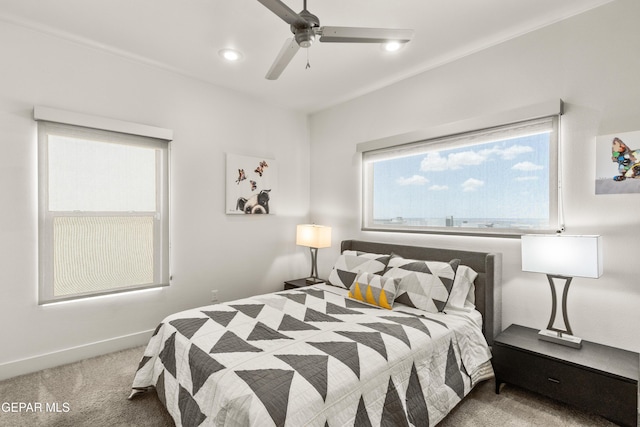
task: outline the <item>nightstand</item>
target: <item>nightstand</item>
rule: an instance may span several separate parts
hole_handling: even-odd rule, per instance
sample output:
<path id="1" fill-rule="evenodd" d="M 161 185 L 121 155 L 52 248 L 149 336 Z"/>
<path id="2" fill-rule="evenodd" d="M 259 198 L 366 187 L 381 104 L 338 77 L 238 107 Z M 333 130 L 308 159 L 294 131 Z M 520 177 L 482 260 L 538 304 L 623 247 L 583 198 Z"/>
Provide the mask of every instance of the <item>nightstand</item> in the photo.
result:
<path id="1" fill-rule="evenodd" d="M 288 290 L 293 289 L 309 286 L 313 285 L 311 284 L 306 282 L 306 278 L 302 278 L 300 279 L 288 280 L 284 282 L 284 290 Z M 318 283 L 324 283 L 324 281 L 322 281 Z"/>
<path id="2" fill-rule="evenodd" d="M 544 341 L 538 339 L 538 330 L 516 325 L 511 325 L 495 338 L 492 350 L 493 356 L 492 361 L 496 379 L 496 393 L 499 393 L 501 383 L 510 383 L 602 416 L 618 424 L 626 426 L 637 426 L 639 361 L 640 357 L 638 353 L 584 341 L 580 350 Z"/>

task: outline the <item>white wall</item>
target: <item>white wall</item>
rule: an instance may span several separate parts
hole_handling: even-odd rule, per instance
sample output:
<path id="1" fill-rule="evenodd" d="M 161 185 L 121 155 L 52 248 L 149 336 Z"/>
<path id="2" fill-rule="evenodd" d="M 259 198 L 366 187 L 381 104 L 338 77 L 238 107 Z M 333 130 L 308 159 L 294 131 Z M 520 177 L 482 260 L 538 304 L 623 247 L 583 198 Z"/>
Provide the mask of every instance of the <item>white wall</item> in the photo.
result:
<path id="1" fill-rule="evenodd" d="M 503 256 L 503 329 L 513 323 L 538 328 L 545 327 L 549 318 L 551 299 L 546 276 L 521 272 L 519 239 L 399 234 L 360 231 L 360 158 L 354 150 L 357 143 L 482 116 L 560 98 L 565 101 L 566 113 L 563 118 L 562 140 L 563 148 L 566 233 L 602 234 L 604 241 L 605 272 L 599 280 L 575 278 L 569 294 L 568 311 L 574 333 L 586 339 L 636 351 L 640 351 L 640 280 L 638 276 L 637 238 L 640 227 L 640 194 L 595 196 L 595 136 L 617 132 L 640 130 L 640 56 L 636 54 L 640 41 L 640 3 L 636 0 L 619 0 L 599 8 L 429 71 L 383 89 L 311 116 L 311 209 L 315 222 L 333 226 L 335 241 L 352 238 L 462 249 L 502 252 Z M 336 246 L 319 254 L 320 274 L 326 276 L 340 248 Z"/>
<path id="2" fill-rule="evenodd" d="M 142 343 L 163 317 L 175 311 L 208 304 L 211 289 L 218 289 L 222 301 L 283 289 L 283 280 L 305 276 L 308 265 L 308 253 L 295 245 L 295 224 L 309 220 L 309 139 L 307 119 L 304 115 L 276 108 L 246 96 L 92 48 L 5 23 L 0 23 L 0 48 L 2 64 L 0 83 L 0 194 L 0 254 L 2 277 L 0 284 L 0 378 Z M 32 118 L 33 105 L 41 105 L 173 129 L 172 158 L 171 246 L 173 283 L 169 288 L 157 291 L 41 307 L 37 305 L 37 180 L 36 125 Z M 226 152 L 277 159 L 279 167 L 279 188 L 270 201 L 280 214 L 267 216 L 225 216 L 225 156 Z"/>

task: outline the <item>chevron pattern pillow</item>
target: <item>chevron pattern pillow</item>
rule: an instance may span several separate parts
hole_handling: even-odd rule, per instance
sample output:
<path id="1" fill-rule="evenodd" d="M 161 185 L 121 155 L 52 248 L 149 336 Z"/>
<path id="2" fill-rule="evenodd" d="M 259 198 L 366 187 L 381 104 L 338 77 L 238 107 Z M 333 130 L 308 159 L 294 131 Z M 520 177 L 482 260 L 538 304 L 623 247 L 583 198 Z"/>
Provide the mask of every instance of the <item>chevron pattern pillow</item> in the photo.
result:
<path id="1" fill-rule="evenodd" d="M 445 307 L 454 283 L 457 268 L 460 263 L 459 258 L 447 262 L 406 259 L 398 256 L 392 256 L 385 273 L 384 277 L 401 278 L 395 301 L 413 307 L 433 313 L 442 312 Z"/>
<path id="2" fill-rule="evenodd" d="M 337 260 L 328 278 L 329 283 L 335 286 L 350 289 L 359 272 L 378 274 L 383 274 L 391 255 L 385 255 L 347 250 L 342 253 Z"/>
<path id="3" fill-rule="evenodd" d="M 400 278 L 395 278 L 383 277 L 379 275 L 370 273 L 359 273 L 350 288 L 348 295 L 351 298 L 379 307 L 391 310 L 398 289 Z"/>

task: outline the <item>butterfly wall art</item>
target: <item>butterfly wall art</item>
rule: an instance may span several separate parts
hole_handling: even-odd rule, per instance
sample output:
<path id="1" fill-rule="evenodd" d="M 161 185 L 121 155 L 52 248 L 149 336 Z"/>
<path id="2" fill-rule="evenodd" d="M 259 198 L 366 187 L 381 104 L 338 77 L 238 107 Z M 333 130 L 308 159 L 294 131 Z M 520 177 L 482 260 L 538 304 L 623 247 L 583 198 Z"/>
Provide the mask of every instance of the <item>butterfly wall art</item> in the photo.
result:
<path id="1" fill-rule="evenodd" d="M 277 204 L 277 165 L 275 160 L 261 157 L 242 156 L 233 154 L 227 154 L 226 159 L 226 213 L 243 215 L 250 214 L 274 214 L 274 204 Z"/>

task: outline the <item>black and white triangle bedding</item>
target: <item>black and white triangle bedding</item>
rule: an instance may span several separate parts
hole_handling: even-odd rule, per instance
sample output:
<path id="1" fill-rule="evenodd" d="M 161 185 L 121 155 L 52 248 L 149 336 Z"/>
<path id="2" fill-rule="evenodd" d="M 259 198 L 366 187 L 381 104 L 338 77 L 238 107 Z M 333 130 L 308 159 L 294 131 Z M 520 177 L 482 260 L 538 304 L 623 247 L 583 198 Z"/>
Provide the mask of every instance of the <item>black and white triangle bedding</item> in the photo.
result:
<path id="1" fill-rule="evenodd" d="M 159 325 L 148 344 L 133 381 L 134 393 L 154 388 L 178 426 L 407 426 L 434 426 L 468 393 L 476 382 L 491 377 L 490 353 L 480 328 L 469 316 L 428 313 L 397 304 L 392 311 L 373 307 L 339 295 L 342 290 L 325 284 L 265 295 L 189 310 L 169 316 Z"/>

